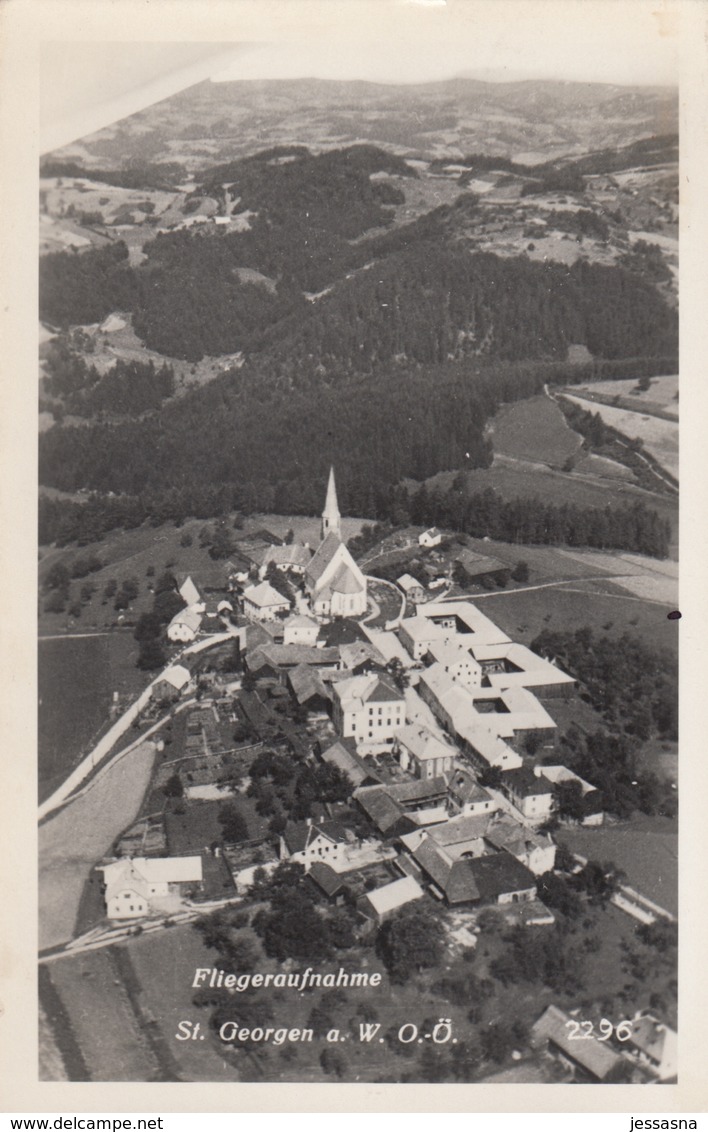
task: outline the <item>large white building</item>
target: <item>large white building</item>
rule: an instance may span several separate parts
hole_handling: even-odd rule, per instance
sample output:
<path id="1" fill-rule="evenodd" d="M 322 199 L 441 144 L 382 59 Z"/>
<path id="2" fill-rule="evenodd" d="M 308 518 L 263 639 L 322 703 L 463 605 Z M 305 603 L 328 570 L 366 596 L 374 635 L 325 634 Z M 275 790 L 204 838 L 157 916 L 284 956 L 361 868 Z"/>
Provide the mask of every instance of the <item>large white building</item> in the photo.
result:
<path id="1" fill-rule="evenodd" d="M 124 858 L 98 868 L 103 874 L 105 888 L 104 897 L 108 919 L 135 919 L 161 910 L 161 899 L 171 896 L 184 894 L 184 886 L 195 887 L 202 883 L 202 856 L 185 857 L 153 858 Z"/>
<path id="2" fill-rule="evenodd" d="M 321 529 L 322 540 L 305 570 L 305 583 L 313 613 L 323 617 L 357 617 L 367 611 L 367 580 L 343 542 L 341 536 L 341 519 L 337 499 L 334 470 L 330 469 L 329 479 Z"/>
<path id="3" fill-rule="evenodd" d="M 376 674 L 370 674 L 353 677 L 333 684 L 334 701 L 333 714 L 336 729 L 343 738 L 351 737 L 360 745 L 375 747 L 391 743 L 395 734 L 405 724 L 405 701 L 403 693 L 384 677 Z"/>

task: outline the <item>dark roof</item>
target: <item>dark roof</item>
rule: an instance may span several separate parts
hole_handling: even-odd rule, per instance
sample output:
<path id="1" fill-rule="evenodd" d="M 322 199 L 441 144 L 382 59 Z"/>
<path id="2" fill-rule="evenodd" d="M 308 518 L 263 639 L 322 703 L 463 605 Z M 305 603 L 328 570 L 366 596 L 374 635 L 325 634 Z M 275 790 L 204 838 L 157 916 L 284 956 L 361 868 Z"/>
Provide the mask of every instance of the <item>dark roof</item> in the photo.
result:
<path id="1" fill-rule="evenodd" d="M 280 644 L 272 643 L 262 646 L 262 651 L 271 662 L 278 666 L 288 666 L 311 665 L 315 666 L 338 665 L 340 658 L 338 648 L 322 648 L 301 644 Z"/>
<path id="2" fill-rule="evenodd" d="M 512 790 L 516 794 L 523 797 L 545 794 L 554 793 L 554 785 L 542 775 L 538 777 L 530 767 L 523 766 L 518 768 L 502 772 L 502 786 Z"/>
<path id="3" fill-rule="evenodd" d="M 332 701 L 330 693 L 316 670 L 305 664 L 300 664 L 291 670 L 288 675 L 288 681 L 293 693 L 299 704 L 304 704 L 318 696 L 328 701 Z"/>
<path id="4" fill-rule="evenodd" d="M 460 564 L 469 576 L 478 576 L 510 569 L 506 564 L 497 559 L 490 556 L 481 555 L 469 549 L 463 549 L 454 556 L 454 561 Z"/>
<path id="5" fill-rule="evenodd" d="M 345 828 L 339 823 L 335 821 L 325 821 L 311 824 L 304 822 L 297 823 L 288 822 L 283 833 L 283 839 L 287 848 L 290 853 L 299 852 L 307 848 L 311 841 L 321 834 L 334 842 L 343 842 L 348 841 Z"/>
<path id="6" fill-rule="evenodd" d="M 533 873 L 504 849 L 500 852 L 466 860 L 471 867 L 480 896 L 484 900 L 494 899 L 504 894 L 528 890 L 536 887 L 536 878 Z"/>
<path id="7" fill-rule="evenodd" d="M 597 1080 L 603 1080 L 620 1066 L 623 1059 L 606 1045 L 601 1043 L 592 1036 L 582 1041 L 572 1040 L 567 1024 L 570 1020 L 569 1015 L 554 1005 L 550 1005 L 533 1026 L 531 1031 L 532 1043 L 545 1040 L 552 1043 L 573 1061 L 584 1069 Z"/>
<path id="8" fill-rule="evenodd" d="M 376 684 L 366 698 L 366 703 L 377 702 L 388 702 L 392 701 L 397 702 L 403 698 L 403 693 L 396 688 L 383 677 L 379 677 Z"/>
<path id="9" fill-rule="evenodd" d="M 324 762 L 335 766 L 349 778 L 356 788 L 368 782 L 373 783 L 380 781 L 376 773 L 370 770 L 365 760 L 359 757 L 355 750 L 352 750 L 346 740 L 339 740 L 333 744 L 322 753 L 321 757 Z"/>
<path id="10" fill-rule="evenodd" d="M 258 543 L 272 545 L 274 546 L 283 544 L 283 540 L 265 528 L 261 528 L 256 531 L 242 533 L 236 537 L 235 541 L 240 544 L 246 545 L 251 543 L 255 544 Z"/>
<path id="11" fill-rule="evenodd" d="M 334 896 L 345 887 L 345 883 L 342 877 L 337 873 L 330 866 L 323 862 L 316 861 L 312 863 L 309 872 L 309 876 L 326 895 L 331 897 Z"/>
<path id="12" fill-rule="evenodd" d="M 421 801 L 427 798 L 432 798 L 442 794 L 446 794 L 448 787 L 446 777 L 438 776 L 427 780 L 415 779 L 386 786 L 386 790 L 393 799 L 404 806 L 408 803 Z"/>
<path id="13" fill-rule="evenodd" d="M 392 836 L 407 832 L 411 832 L 417 828 L 416 824 L 404 814 L 401 808 L 390 796 L 385 788 L 381 786 L 373 786 L 359 788 L 354 796 L 364 811 L 384 836 Z"/>

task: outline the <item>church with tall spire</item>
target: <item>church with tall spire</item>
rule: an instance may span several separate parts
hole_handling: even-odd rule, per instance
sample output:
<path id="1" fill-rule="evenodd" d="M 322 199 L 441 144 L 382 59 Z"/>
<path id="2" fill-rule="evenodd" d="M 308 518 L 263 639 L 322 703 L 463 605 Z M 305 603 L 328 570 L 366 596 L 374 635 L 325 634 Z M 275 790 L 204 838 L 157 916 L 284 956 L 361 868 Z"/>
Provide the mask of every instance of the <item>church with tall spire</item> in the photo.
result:
<path id="1" fill-rule="evenodd" d="M 309 596 L 312 611 L 315 615 L 325 617 L 355 617 L 367 612 L 367 580 L 343 542 L 341 535 L 341 517 L 338 504 L 334 469 L 330 468 L 325 504 L 321 520 L 321 542 L 305 570 L 305 585 Z"/>

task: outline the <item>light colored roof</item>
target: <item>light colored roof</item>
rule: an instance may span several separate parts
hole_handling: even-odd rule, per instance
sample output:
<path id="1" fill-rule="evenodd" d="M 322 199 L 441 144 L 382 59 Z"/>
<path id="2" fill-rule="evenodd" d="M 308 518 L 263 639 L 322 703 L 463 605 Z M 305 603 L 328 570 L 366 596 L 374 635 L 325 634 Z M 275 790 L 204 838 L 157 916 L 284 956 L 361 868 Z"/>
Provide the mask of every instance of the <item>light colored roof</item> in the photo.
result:
<path id="1" fill-rule="evenodd" d="M 420 898 L 424 895 L 423 890 L 416 880 L 410 876 L 406 876 L 367 893 L 366 897 L 378 915 L 384 914 Z"/>
<path id="2" fill-rule="evenodd" d="M 349 669 L 354 668 L 367 661 L 384 666 L 386 662 L 385 659 L 374 645 L 367 641 L 356 640 L 339 646 L 340 657 L 345 667 Z"/>
<path id="3" fill-rule="evenodd" d="M 671 1060 L 675 1061 L 677 1038 L 676 1032 L 651 1015 L 644 1015 L 632 1021 L 630 1043 L 637 1049 L 655 1062 L 660 1063 L 667 1053 Z"/>
<path id="4" fill-rule="evenodd" d="M 448 758 L 456 755 L 456 749 L 449 744 L 442 741 L 430 732 L 427 728 L 412 724 L 408 724 L 397 731 L 394 738 L 420 761 L 425 761 L 440 758 Z"/>
<path id="5" fill-rule="evenodd" d="M 413 617 L 403 619 L 400 624 L 400 628 L 405 631 L 413 641 L 421 643 L 430 641 L 447 639 L 450 635 L 450 630 L 432 622 L 425 616 L 419 614 Z"/>
<path id="6" fill-rule="evenodd" d="M 423 588 L 419 580 L 407 573 L 397 578 L 397 583 L 400 588 L 407 592 L 413 589 L 419 589 Z"/>
<path id="7" fill-rule="evenodd" d="M 463 632 L 473 634 L 476 641 L 488 643 L 506 643 L 510 641 L 509 637 L 474 605 L 468 601 L 443 601 L 427 604 L 421 608 L 421 616 L 428 618 L 455 616 L 466 626 Z M 470 646 L 464 641 L 466 647 Z"/>
<path id="8" fill-rule="evenodd" d="M 543 765 L 543 775 L 551 782 L 555 784 L 566 782 L 574 781 L 580 784 L 582 795 L 595 791 L 597 788 L 589 783 L 567 767 L 560 765 L 547 766 Z"/>
<path id="9" fill-rule="evenodd" d="M 299 614 L 291 614 L 283 623 L 283 629 L 290 628 L 315 628 L 319 630 L 317 622 L 305 615 Z"/>
<path id="10" fill-rule="evenodd" d="M 473 751 L 487 762 L 489 766 L 493 766 L 502 769 L 512 769 L 522 766 L 523 762 L 521 756 L 502 739 L 477 721 L 456 728 L 459 738 L 469 744 Z"/>
<path id="11" fill-rule="evenodd" d="M 538 656 L 524 645 L 513 642 L 503 644 L 470 644 L 469 650 L 473 657 L 482 664 L 494 661 L 503 662 L 508 671 L 487 673 L 487 679 L 492 687 L 503 688 L 519 685 L 526 687 L 553 685 L 572 684 L 574 679 L 548 660 Z"/>
<path id="12" fill-rule="evenodd" d="M 191 674 L 187 668 L 181 665 L 174 665 L 164 671 L 159 680 L 166 681 L 179 691 L 188 683 L 191 678 Z"/>
<path id="13" fill-rule="evenodd" d="M 505 689 L 487 688 L 476 689 L 470 693 L 473 717 L 480 720 L 494 733 L 503 738 L 512 738 L 517 731 L 540 729 L 554 730 L 557 725 L 538 699 L 527 689 L 519 687 Z M 484 711 L 484 704 L 491 701 L 500 701 L 503 706 L 501 711 Z"/>
<path id="14" fill-rule="evenodd" d="M 288 607 L 290 603 L 284 596 L 277 591 L 266 581 L 263 581 L 257 585 L 250 587 L 244 591 L 244 600 L 260 608 L 275 606 Z"/>
<path id="15" fill-rule="evenodd" d="M 149 886 L 144 876 L 135 869 L 131 861 L 127 859 L 112 863 L 99 869 L 104 874 L 105 890 L 105 900 L 107 904 L 123 891 L 128 890 L 136 893 L 147 901 L 149 894 Z"/>
<path id="16" fill-rule="evenodd" d="M 199 603 L 201 600 L 201 595 L 197 586 L 192 577 L 189 575 L 183 579 L 179 585 L 179 592 L 188 605 Z"/>
<path id="17" fill-rule="evenodd" d="M 196 634 L 201 626 L 202 618 L 202 614 L 193 608 L 188 608 L 179 612 L 173 617 L 168 626 L 168 631 L 172 626 L 183 625 Z"/>
<path id="18" fill-rule="evenodd" d="M 531 1033 L 534 1040 L 550 1040 L 571 1059 L 585 1068 L 597 1078 L 601 1080 L 622 1061 L 621 1057 L 592 1036 L 582 1041 L 572 1040 L 570 1036 L 570 1028 L 567 1024 L 571 1019 L 563 1010 L 551 1004 L 533 1026 Z"/>
<path id="19" fill-rule="evenodd" d="M 436 640 L 431 643 L 428 651 L 435 661 L 447 667 L 461 665 L 466 666 L 481 673 L 481 667 L 466 648 L 454 640 Z"/>
<path id="20" fill-rule="evenodd" d="M 279 566 L 297 566 L 306 567 L 312 556 L 311 550 L 301 544 L 294 543 L 269 547 L 263 556 L 262 567 L 266 568 L 271 562 Z"/>
<path id="21" fill-rule="evenodd" d="M 184 857 L 150 858 L 133 858 L 133 864 L 149 883 L 163 883 L 200 882 L 202 878 L 202 859 L 200 855 Z"/>
<path id="22" fill-rule="evenodd" d="M 422 538 L 426 536 L 430 538 L 434 538 L 441 537 L 440 531 L 435 527 L 431 527 L 422 533 L 418 538 Z"/>
<path id="23" fill-rule="evenodd" d="M 366 625 L 361 626 L 371 644 L 379 651 L 385 662 L 389 662 L 394 659 L 398 659 L 404 667 L 410 667 L 413 663 L 407 650 L 402 646 L 395 633 L 376 630 Z"/>

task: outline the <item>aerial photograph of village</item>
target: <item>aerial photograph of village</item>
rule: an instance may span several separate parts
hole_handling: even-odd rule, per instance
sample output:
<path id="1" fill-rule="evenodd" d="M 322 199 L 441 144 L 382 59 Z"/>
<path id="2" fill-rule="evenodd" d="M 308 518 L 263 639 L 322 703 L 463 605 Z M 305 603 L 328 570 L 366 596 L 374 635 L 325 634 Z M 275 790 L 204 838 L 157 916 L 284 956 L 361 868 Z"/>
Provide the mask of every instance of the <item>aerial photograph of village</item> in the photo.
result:
<path id="1" fill-rule="evenodd" d="M 675 86 L 530 78 L 493 81 L 460 71 L 436 82 L 216 74 L 42 155 L 39 172 L 39 1073 L 41 1081 L 365 1083 L 653 1084 L 677 1081 L 678 809 L 678 93 Z"/>

